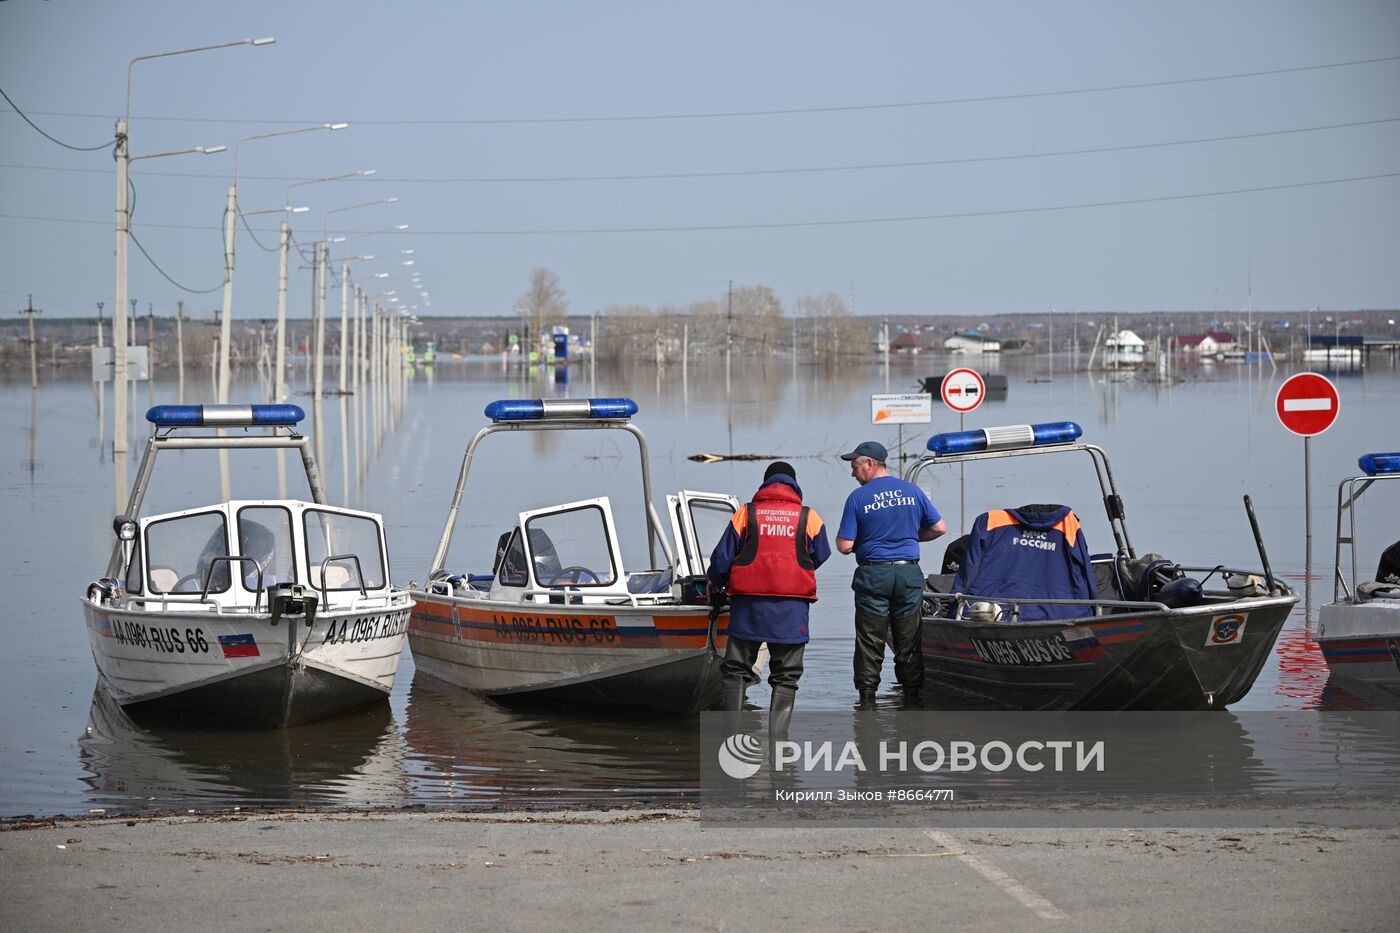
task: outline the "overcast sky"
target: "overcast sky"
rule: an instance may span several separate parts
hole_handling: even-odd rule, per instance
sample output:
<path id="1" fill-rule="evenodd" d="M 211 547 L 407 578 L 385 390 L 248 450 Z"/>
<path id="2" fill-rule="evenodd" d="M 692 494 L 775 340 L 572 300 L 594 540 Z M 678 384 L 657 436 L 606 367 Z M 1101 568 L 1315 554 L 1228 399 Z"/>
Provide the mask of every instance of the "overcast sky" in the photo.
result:
<path id="1" fill-rule="evenodd" d="M 248 37 L 276 36 L 274 46 L 233 48 L 139 63 L 133 71 L 131 154 L 225 144 L 229 152 L 135 161 L 133 233 L 165 275 L 131 246 L 130 296 L 166 315 L 180 298 L 196 317 L 218 307 L 223 271 L 221 220 L 239 138 L 327 121 L 349 121 L 349 129 L 251 141 L 242 147 L 238 204 L 246 213 L 282 207 L 292 182 L 373 168 L 373 178 L 303 186 L 292 192 L 297 242 L 409 224 L 408 232 L 359 237 L 334 253 L 378 257 L 356 263 L 360 279 L 410 297 L 409 271 L 419 271 L 434 314 L 509 314 L 536 265 L 556 271 L 575 314 L 628 304 L 682 304 L 723 295 L 727 283 L 769 285 L 787 304 L 805 293 L 837 292 L 862 314 L 1246 308 L 1267 309 L 1396 307 L 1400 298 L 1400 2 L 1375 2 L 692 2 L 428 2 L 4 0 L 0 5 L 0 89 L 45 132 L 74 147 L 103 146 L 124 109 L 128 62 L 134 56 Z M 49 315 L 91 314 L 114 294 L 114 165 L 109 148 L 78 153 L 45 139 L 0 99 L 0 306 L 18 310 L 29 293 Z M 277 259 L 239 228 L 234 296 L 240 318 L 275 314 Z M 262 245 L 275 247 L 277 215 L 247 218 Z M 290 313 L 306 315 L 309 272 L 295 272 Z M 326 213 L 390 196 L 398 203 Z"/>

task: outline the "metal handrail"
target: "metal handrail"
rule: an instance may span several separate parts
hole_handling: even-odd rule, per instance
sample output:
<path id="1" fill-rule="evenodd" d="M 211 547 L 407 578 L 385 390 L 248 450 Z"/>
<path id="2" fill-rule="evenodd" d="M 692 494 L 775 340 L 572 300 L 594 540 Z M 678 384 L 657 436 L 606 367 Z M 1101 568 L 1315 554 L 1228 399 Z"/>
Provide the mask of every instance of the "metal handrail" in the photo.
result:
<path id="1" fill-rule="evenodd" d="M 319 587 L 315 587 L 321 592 L 323 606 L 329 607 L 328 589 L 326 585 L 326 571 L 330 563 L 345 560 L 354 560 L 356 572 L 359 583 L 360 596 L 367 598 L 368 594 L 365 585 L 361 566 L 358 556 L 354 554 L 341 554 L 327 556 L 320 564 Z"/>
<path id="2" fill-rule="evenodd" d="M 212 558 L 206 571 L 203 588 L 200 595 L 202 600 L 207 600 L 212 580 L 213 569 L 219 562 L 227 562 L 231 565 L 236 562 L 241 566 L 244 562 L 251 563 L 257 571 L 257 589 L 255 595 L 254 612 L 260 611 L 261 601 L 261 596 L 264 590 L 263 582 L 264 576 L 262 567 L 252 557 L 223 555 Z M 232 569 L 230 565 L 230 575 L 232 578 Z"/>
<path id="3" fill-rule="evenodd" d="M 1334 589 L 1333 602 L 1352 598 L 1352 592 L 1359 579 L 1359 569 L 1356 550 L 1356 503 L 1374 482 L 1389 479 L 1400 479 L 1400 474 L 1379 474 L 1354 476 L 1343 479 L 1338 488 L 1337 526 L 1334 548 Z M 1344 543 L 1349 551 L 1351 567 L 1351 586 L 1349 587 L 1342 569 L 1342 549 Z M 1348 523 L 1348 535 L 1343 535 L 1343 517 L 1345 513 Z"/>
<path id="4" fill-rule="evenodd" d="M 638 444 L 641 464 L 643 494 L 647 521 L 650 564 L 655 564 L 655 545 L 659 543 L 670 567 L 675 569 L 677 562 L 652 501 L 648 445 L 640 429 L 625 419 L 609 420 L 577 420 L 537 422 L 501 422 L 488 425 L 478 430 L 467 445 L 454 492 L 437 548 L 428 571 L 428 576 L 443 568 L 454 532 L 472 460 L 479 443 L 490 434 L 504 432 L 564 430 L 622 430 L 632 435 Z"/>

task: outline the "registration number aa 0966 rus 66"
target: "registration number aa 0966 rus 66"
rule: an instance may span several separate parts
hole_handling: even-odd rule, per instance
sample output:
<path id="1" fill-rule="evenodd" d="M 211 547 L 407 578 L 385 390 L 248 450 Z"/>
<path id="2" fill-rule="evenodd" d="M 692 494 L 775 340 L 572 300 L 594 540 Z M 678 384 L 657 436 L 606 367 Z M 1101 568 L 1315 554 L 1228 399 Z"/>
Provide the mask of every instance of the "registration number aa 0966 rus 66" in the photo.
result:
<path id="1" fill-rule="evenodd" d="M 970 640 L 980 659 L 988 663 L 1004 665 L 1029 666 L 1052 664 L 1074 660 L 1075 656 L 1062 634 L 1057 632 L 1045 635 L 1001 639 L 997 638 L 971 637 Z"/>

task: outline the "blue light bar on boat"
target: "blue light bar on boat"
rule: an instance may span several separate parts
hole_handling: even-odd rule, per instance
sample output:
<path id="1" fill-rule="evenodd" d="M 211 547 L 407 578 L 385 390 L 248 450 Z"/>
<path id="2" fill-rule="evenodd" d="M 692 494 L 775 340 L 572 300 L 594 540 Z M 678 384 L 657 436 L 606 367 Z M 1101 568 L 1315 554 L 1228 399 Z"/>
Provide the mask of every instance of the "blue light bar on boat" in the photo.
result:
<path id="1" fill-rule="evenodd" d="M 638 407 L 635 401 L 625 398 L 598 398 L 594 399 L 508 399 L 494 401 L 485 406 L 484 414 L 494 422 L 553 420 L 626 420 L 637 413 Z"/>
<path id="2" fill-rule="evenodd" d="M 299 406 L 291 404 L 253 404 L 249 405 L 161 405 L 150 408 L 146 415 L 147 421 L 158 427 L 217 427 L 292 426 L 303 420 L 306 414 Z"/>
<path id="3" fill-rule="evenodd" d="M 1387 474 L 1400 474 L 1400 452 L 1391 452 L 1387 453 L 1371 453 L 1361 456 L 1358 461 L 1359 466 L 1364 473 L 1373 476 Z"/>
<path id="4" fill-rule="evenodd" d="M 926 448 L 936 456 L 945 456 L 986 451 L 1005 450 L 1072 443 L 1082 435 L 1082 428 L 1075 422 L 1067 421 L 1032 425 L 1015 425 L 937 434 L 929 439 Z"/>

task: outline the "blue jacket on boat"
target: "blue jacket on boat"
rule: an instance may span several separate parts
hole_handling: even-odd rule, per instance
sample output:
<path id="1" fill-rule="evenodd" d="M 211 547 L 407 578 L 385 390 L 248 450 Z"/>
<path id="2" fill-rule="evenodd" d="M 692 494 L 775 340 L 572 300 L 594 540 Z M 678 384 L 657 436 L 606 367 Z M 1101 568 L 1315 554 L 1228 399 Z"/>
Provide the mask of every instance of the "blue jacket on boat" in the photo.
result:
<path id="1" fill-rule="evenodd" d="M 1071 508 L 1059 505 L 1027 505 L 1016 509 L 994 510 L 978 516 L 968 539 L 965 556 L 953 583 L 954 592 L 994 599 L 1005 598 L 1097 599 L 1097 593 L 1086 539 Z M 1026 622 L 1081 617 L 1091 613 L 1088 606 L 1022 604 L 1019 621 Z"/>

